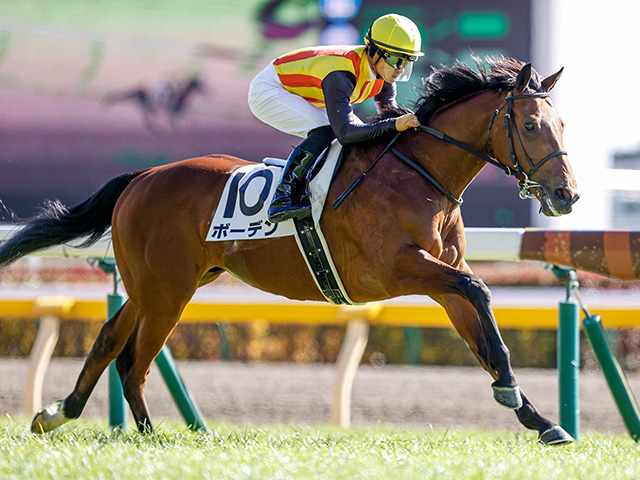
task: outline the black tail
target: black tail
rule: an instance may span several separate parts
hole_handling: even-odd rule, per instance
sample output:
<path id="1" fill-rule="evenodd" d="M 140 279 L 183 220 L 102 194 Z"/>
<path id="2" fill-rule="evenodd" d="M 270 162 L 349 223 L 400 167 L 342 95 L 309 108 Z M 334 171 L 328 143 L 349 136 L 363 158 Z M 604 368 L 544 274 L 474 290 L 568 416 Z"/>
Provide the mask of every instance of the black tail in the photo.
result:
<path id="1" fill-rule="evenodd" d="M 57 201 L 49 201 L 42 209 L 41 213 L 32 218 L 18 224 L 22 226 L 15 235 L 0 246 L 0 267 L 7 265 L 24 256 L 34 252 L 58 245 L 65 244 L 79 238 L 88 237 L 76 247 L 87 247 L 98 241 L 111 224 L 112 216 L 117 200 L 125 189 L 142 171 L 138 171 L 113 178 L 91 197 L 82 203 L 69 209 Z"/>

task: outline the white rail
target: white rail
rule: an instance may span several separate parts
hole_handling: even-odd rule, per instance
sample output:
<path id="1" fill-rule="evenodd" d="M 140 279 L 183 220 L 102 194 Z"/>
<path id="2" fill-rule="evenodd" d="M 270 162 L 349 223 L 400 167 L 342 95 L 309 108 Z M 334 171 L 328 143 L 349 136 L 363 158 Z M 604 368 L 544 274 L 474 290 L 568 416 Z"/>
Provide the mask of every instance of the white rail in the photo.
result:
<path id="1" fill-rule="evenodd" d="M 471 261 L 519 261 L 520 246 L 525 228 L 465 228 L 467 247 L 465 258 Z M 110 235 L 108 234 L 90 247 L 81 249 L 70 246 L 58 246 L 31 254 L 35 256 L 54 257 L 66 257 L 85 258 L 94 257 L 101 258 L 114 256 Z M 0 224 L 0 244 L 3 243 L 17 231 L 16 226 Z"/>

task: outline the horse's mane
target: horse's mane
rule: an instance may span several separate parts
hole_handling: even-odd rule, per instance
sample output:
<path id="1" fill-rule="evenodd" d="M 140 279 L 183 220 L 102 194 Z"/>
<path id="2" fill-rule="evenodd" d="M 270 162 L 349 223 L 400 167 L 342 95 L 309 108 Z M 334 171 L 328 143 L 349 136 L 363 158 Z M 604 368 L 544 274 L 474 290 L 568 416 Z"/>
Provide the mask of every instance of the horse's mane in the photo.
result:
<path id="1" fill-rule="evenodd" d="M 414 112 L 422 124 L 426 125 L 430 117 L 438 110 L 453 102 L 471 94 L 486 90 L 502 91 L 512 89 L 515 85 L 516 78 L 524 63 L 514 58 L 496 57 L 485 57 L 484 60 L 478 56 L 472 55 L 476 68 L 470 66 L 457 60 L 452 66 L 438 68 L 432 67 L 433 73 L 428 77 L 423 79 L 423 89 L 414 105 Z M 402 106 L 395 109 L 390 109 L 384 112 L 377 120 L 401 115 L 410 111 Z M 535 91 L 541 88 L 540 78 L 537 72 L 532 69 L 532 75 L 529 87 Z"/>

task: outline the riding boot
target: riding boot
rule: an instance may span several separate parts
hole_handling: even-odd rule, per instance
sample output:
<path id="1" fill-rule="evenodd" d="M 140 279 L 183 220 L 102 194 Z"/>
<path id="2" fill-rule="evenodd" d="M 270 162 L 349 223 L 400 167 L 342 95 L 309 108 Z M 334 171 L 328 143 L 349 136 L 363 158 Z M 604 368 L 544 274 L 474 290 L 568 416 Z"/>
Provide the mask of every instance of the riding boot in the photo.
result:
<path id="1" fill-rule="evenodd" d="M 297 188 L 303 182 L 307 172 L 313 164 L 316 155 L 301 149 L 298 145 L 288 158 L 280 183 L 277 188 L 268 211 L 268 217 L 269 221 L 276 223 L 292 218 L 301 218 L 309 215 L 311 211 L 309 199 L 305 191 L 301 192 L 301 197 L 298 199 L 293 196 L 297 193 Z"/>

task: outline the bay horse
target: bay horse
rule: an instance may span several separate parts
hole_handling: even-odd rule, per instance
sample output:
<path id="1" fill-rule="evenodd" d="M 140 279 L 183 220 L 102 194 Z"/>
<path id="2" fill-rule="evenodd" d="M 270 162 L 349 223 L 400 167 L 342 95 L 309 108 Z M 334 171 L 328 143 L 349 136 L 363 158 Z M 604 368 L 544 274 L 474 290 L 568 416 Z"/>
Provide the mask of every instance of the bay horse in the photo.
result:
<path id="1" fill-rule="evenodd" d="M 488 161 L 516 177 L 521 195 L 537 197 L 543 214 L 555 216 L 569 213 L 578 196 L 576 183 L 562 143 L 563 124 L 548 97 L 562 70 L 543 79 L 530 66 L 512 58 L 476 58 L 476 69 L 460 63 L 434 70 L 414 108 L 422 128 L 396 135 L 393 149 L 386 137 L 344 147 L 344 159 L 330 187 L 320 224 L 343 283 L 352 301 L 362 303 L 413 294 L 428 295 L 444 307 L 453 325 L 492 378 L 493 396 L 499 404 L 514 410 L 522 425 L 539 433 L 538 440 L 547 445 L 573 441 L 570 435 L 538 412 L 518 385 L 510 364 L 510 354 L 500 335 L 490 303 L 490 290 L 465 262 L 465 233 L 459 205 L 463 192 Z M 0 248 L 0 267 L 39 249 L 83 239 L 85 247 L 98 240 L 110 226 L 117 264 L 129 298 L 119 311 L 102 327 L 71 394 L 36 414 L 31 426 L 33 432 L 47 432 L 80 415 L 102 371 L 115 359 L 127 401 L 140 431 L 154 430 L 143 392 L 151 362 L 161 349 L 197 288 L 228 272 L 252 286 L 290 299 L 324 301 L 292 237 L 239 241 L 205 242 L 205 238 L 226 181 L 233 171 L 252 162 L 226 155 L 209 155 L 114 177 L 85 202 L 69 209 L 56 202 L 49 203 L 40 214 L 22 223 L 22 228 Z M 367 170 L 366 179 L 337 202 L 339 195 Z"/>

